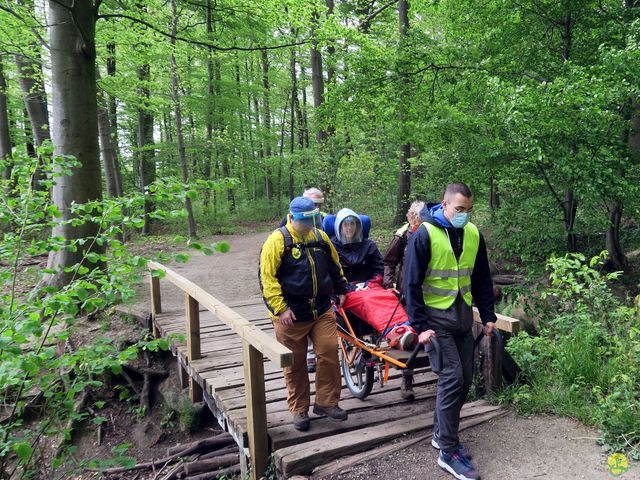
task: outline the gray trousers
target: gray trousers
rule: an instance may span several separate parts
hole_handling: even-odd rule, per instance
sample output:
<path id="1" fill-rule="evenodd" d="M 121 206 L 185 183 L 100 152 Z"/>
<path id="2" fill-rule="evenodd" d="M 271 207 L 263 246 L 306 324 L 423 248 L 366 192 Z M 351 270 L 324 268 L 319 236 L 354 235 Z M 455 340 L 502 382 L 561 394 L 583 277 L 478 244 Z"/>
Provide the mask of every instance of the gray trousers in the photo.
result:
<path id="1" fill-rule="evenodd" d="M 459 296 L 453 306 L 446 310 L 427 308 L 430 318 L 429 327 L 435 331 L 437 341 L 427 346 L 432 370 L 438 376 L 436 405 L 434 413 L 434 435 L 437 439 L 441 450 L 450 453 L 459 448 L 459 439 L 458 434 L 460 419 L 460 411 L 466 399 L 472 382 L 473 360 L 473 346 L 474 340 L 471 328 L 473 321 L 472 311 Z"/>

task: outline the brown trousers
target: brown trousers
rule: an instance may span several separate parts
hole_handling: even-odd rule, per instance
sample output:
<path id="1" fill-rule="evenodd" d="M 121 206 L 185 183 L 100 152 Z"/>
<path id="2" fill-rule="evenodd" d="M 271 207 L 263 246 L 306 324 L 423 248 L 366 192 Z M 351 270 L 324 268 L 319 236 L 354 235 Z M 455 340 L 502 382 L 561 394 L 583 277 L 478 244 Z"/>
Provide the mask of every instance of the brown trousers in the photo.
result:
<path id="1" fill-rule="evenodd" d="M 339 366 L 336 321 L 334 312 L 330 309 L 314 321 L 296 322 L 289 326 L 282 325 L 278 320 L 274 321 L 276 339 L 293 352 L 293 365 L 284 369 L 284 375 L 288 391 L 288 403 L 289 409 L 292 413 L 308 411 L 310 404 L 310 387 L 306 361 L 307 347 L 307 338 L 311 338 L 317 359 L 315 381 L 316 387 L 315 404 L 326 407 L 337 406 L 340 397 L 341 387 L 341 375 Z"/>

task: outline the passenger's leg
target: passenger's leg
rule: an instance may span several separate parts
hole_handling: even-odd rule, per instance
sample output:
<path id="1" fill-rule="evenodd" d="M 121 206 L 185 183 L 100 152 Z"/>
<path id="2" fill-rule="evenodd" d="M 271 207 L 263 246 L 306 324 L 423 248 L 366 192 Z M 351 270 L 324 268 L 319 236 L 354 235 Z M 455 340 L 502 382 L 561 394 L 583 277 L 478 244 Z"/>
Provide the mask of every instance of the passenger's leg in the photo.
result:
<path id="1" fill-rule="evenodd" d="M 409 400 L 415 400 L 415 393 L 413 389 L 413 380 L 414 378 L 413 373 L 413 369 L 402 369 L 402 375 L 401 390 L 400 388 L 402 398 Z"/>

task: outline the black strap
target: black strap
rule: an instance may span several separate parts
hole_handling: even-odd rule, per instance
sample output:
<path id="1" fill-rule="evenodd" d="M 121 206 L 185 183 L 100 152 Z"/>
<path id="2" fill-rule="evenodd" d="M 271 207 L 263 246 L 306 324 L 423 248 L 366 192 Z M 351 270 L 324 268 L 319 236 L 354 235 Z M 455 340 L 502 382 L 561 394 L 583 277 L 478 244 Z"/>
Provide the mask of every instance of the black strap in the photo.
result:
<path id="1" fill-rule="evenodd" d="M 323 248 L 328 251 L 329 247 L 327 243 L 323 238 L 319 232 L 318 229 L 314 228 L 313 231 L 316 238 L 316 241 L 305 243 L 300 244 L 296 244 L 296 247 L 301 248 L 311 248 L 319 246 Z M 279 228 L 279 230 L 283 236 L 284 240 L 284 244 L 285 252 L 293 247 L 294 243 L 291 234 L 287 228 L 284 226 Z"/>
<path id="2" fill-rule="evenodd" d="M 284 226 L 279 228 L 279 230 L 283 236 L 284 238 L 284 245 L 285 249 L 290 248 L 291 248 L 293 244 L 293 240 L 291 235 L 287 228 Z"/>

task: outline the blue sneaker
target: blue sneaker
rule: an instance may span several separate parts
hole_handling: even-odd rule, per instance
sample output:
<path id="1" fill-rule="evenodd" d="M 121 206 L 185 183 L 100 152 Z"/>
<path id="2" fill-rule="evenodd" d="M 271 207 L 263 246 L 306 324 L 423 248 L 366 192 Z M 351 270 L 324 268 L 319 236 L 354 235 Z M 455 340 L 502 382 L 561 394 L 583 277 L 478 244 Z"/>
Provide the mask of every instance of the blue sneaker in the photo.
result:
<path id="1" fill-rule="evenodd" d="M 480 475 L 471 462 L 458 450 L 452 453 L 447 453 L 441 450 L 438 459 L 438 465 L 442 468 L 450 473 L 456 478 L 460 480 L 480 480 Z"/>
<path id="2" fill-rule="evenodd" d="M 458 449 L 462 454 L 465 457 L 469 460 L 472 459 L 472 455 L 468 449 L 460 443 L 459 444 Z M 439 450 L 440 450 L 440 447 L 437 438 L 433 436 L 431 441 L 431 445 L 435 448 Z"/>

